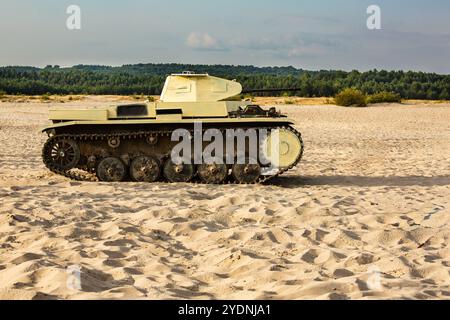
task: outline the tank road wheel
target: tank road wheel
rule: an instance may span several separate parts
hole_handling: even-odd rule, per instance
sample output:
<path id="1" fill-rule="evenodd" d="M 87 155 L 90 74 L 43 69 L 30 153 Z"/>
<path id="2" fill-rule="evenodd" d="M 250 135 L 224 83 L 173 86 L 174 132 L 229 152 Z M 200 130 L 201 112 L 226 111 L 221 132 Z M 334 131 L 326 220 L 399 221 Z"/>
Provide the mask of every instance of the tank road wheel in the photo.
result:
<path id="1" fill-rule="evenodd" d="M 44 160 L 48 166 L 50 166 L 59 171 L 66 171 L 71 169 L 75 167 L 78 163 L 80 159 L 80 150 L 78 144 L 74 141 L 69 139 L 61 138 L 52 138 L 45 144 L 43 152 Z"/>
<path id="2" fill-rule="evenodd" d="M 227 165 L 222 163 L 222 164 L 214 162 L 215 163 L 207 164 L 205 163 L 200 165 L 198 168 L 198 174 L 202 182 L 210 184 L 219 184 L 223 182 L 226 178 L 228 174 L 228 170 Z"/>
<path id="3" fill-rule="evenodd" d="M 170 182 L 187 182 L 191 180 L 194 176 L 195 170 L 193 165 L 191 164 L 178 164 L 173 163 L 171 159 L 168 159 L 165 164 L 163 170 L 164 175 L 166 179 Z"/>
<path id="4" fill-rule="evenodd" d="M 96 173 L 100 181 L 111 182 L 116 182 L 124 180 L 126 173 L 126 168 L 124 164 L 120 159 L 113 157 L 109 157 L 100 161 L 97 167 Z"/>
<path id="5" fill-rule="evenodd" d="M 252 164 L 254 163 L 250 163 L 249 159 L 245 159 L 245 164 L 234 164 L 232 168 L 232 174 L 235 179 L 238 183 L 245 184 L 253 184 L 257 182 L 261 174 L 261 168 L 259 164 L 258 163 Z"/>
<path id="6" fill-rule="evenodd" d="M 139 156 L 132 161 L 130 167 L 130 175 L 133 180 L 139 182 L 155 182 L 159 178 L 160 174 L 160 167 L 159 163 L 155 158 L 147 156 Z"/>

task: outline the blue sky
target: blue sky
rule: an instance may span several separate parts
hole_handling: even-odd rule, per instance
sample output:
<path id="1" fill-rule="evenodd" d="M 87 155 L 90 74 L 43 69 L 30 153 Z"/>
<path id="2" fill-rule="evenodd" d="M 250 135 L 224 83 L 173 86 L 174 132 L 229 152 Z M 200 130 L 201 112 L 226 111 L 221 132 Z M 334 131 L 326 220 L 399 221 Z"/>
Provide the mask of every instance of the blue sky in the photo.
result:
<path id="1" fill-rule="evenodd" d="M 44 66 L 48 64 L 67 66 L 77 64 L 96 64 L 119 65 L 129 63 L 165 62 L 221 64 L 251 64 L 259 66 L 293 66 L 311 70 L 326 69 L 363 70 L 372 69 L 419 70 L 450 74 L 450 0 L 421 1 L 417 0 L 322 0 L 318 1 L 294 0 L 130 0 L 126 1 L 110 0 L 15 0 L 2 0 L 0 7 L 0 65 L 29 65 Z M 382 30 L 368 30 L 366 26 L 366 8 L 372 4 L 380 5 L 382 12 Z M 81 7 L 81 30 L 67 30 L 66 25 L 66 9 L 71 3 Z"/>

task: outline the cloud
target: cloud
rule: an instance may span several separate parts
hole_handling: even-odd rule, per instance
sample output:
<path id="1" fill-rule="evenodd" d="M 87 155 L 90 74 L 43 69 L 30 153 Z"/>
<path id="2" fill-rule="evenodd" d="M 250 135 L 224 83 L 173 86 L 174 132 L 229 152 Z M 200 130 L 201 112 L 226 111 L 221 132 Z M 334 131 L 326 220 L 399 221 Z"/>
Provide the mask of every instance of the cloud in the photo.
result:
<path id="1" fill-rule="evenodd" d="M 211 51 L 223 51 L 227 49 L 215 38 L 207 33 L 199 33 L 193 32 L 188 35 L 188 36 L 186 40 L 186 44 L 187 46 L 196 50 Z"/>
<path id="2" fill-rule="evenodd" d="M 258 50 L 273 50 L 284 49 L 288 48 L 288 42 L 283 39 L 279 37 L 278 38 L 265 36 L 260 37 L 249 37 L 231 40 L 231 46 L 243 49 Z"/>
<path id="3" fill-rule="evenodd" d="M 296 47 L 289 49 L 287 55 L 292 58 L 295 57 L 304 57 L 309 56 L 307 57 L 322 55 L 326 53 L 326 48 L 320 45 L 314 44 L 310 45 L 308 45 Z"/>
<path id="4" fill-rule="evenodd" d="M 236 39 L 231 42 L 229 46 L 233 47 L 248 50 L 271 52 L 278 57 L 293 58 L 303 56 L 313 56 L 322 55 L 335 48 L 339 45 L 320 34 L 314 34 L 300 33 L 298 34 L 285 35 L 277 37 L 271 36 L 242 39 Z"/>

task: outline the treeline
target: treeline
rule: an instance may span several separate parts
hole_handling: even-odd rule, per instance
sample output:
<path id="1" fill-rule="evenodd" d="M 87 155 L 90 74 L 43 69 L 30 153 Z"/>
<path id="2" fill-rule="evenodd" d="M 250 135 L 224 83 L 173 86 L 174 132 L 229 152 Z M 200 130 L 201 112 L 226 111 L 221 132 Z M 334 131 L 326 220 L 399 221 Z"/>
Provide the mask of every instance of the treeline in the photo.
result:
<path id="1" fill-rule="evenodd" d="M 295 95 L 309 97 L 317 97 L 322 96 L 331 97 L 346 88 L 353 88 L 358 89 L 367 94 L 372 94 L 380 92 L 394 92 L 407 99 L 450 99 L 450 75 L 440 75 L 432 73 L 376 70 L 365 72 L 352 71 L 350 72 L 321 70 L 323 71 L 308 71 L 291 67 L 268 67 L 213 65 L 153 64 L 136 64 L 117 67 L 90 65 L 78 65 L 68 68 L 61 68 L 57 66 L 49 66 L 42 68 L 13 66 L 0 68 L 0 90 L 8 94 L 17 94 L 38 95 L 47 93 L 54 94 L 106 94 L 129 95 L 135 94 L 156 95 L 160 94 L 166 76 L 172 73 L 178 73 L 186 70 L 213 75 L 230 79 L 235 79 L 241 83 L 245 90 L 258 89 L 289 88 L 298 88 L 295 92 L 264 93 L 264 95 Z"/>

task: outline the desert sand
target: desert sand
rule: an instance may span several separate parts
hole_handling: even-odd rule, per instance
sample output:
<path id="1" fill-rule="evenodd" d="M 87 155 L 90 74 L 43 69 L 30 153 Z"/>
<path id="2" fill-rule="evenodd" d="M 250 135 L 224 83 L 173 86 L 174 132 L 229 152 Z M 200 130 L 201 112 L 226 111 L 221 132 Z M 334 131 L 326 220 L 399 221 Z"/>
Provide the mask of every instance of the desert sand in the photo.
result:
<path id="1" fill-rule="evenodd" d="M 214 185 L 75 182 L 48 172 L 41 161 L 40 150 L 46 138 L 38 129 L 47 123 L 47 114 L 49 106 L 95 105 L 105 99 L 111 102 L 119 100 L 113 97 L 87 97 L 67 102 L 13 101 L 0 103 L 0 299 L 125 299 L 385 299 L 450 299 L 450 104 L 377 105 L 366 108 L 346 108 L 329 105 L 316 106 L 278 105 L 280 109 L 294 119 L 305 140 L 305 157 L 298 167 L 267 185 Z M 72 284 L 77 273 L 79 269 L 80 287 Z"/>

